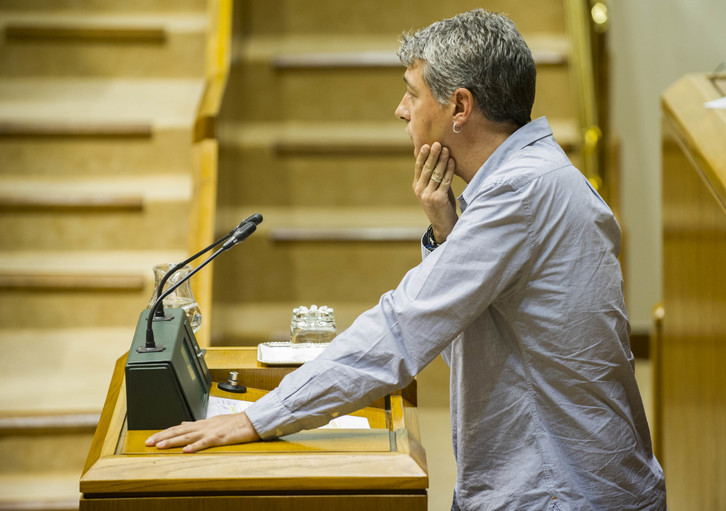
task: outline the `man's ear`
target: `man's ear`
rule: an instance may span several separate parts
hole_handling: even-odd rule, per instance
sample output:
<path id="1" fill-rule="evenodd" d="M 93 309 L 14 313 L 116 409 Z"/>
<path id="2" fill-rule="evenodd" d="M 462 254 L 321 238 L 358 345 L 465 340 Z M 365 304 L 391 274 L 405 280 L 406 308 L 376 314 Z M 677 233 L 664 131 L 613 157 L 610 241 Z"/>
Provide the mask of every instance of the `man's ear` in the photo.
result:
<path id="1" fill-rule="evenodd" d="M 452 98 L 453 106 L 453 111 L 452 118 L 453 122 L 459 126 L 463 126 L 467 122 L 475 107 L 475 100 L 471 91 L 465 88 L 457 88 L 454 93 Z"/>

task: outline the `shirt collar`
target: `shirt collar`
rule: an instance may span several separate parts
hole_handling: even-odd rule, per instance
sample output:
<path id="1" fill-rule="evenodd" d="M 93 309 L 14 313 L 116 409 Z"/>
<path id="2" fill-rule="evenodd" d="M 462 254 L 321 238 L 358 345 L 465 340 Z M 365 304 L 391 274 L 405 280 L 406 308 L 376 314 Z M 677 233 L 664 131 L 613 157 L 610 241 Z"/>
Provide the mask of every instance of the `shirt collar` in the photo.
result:
<path id="1" fill-rule="evenodd" d="M 518 129 L 499 146 L 484 163 L 475 174 L 458 199 L 460 207 L 463 211 L 483 182 L 492 172 L 498 168 L 514 153 L 538 140 L 553 135 L 550 126 L 545 117 L 541 117 Z"/>

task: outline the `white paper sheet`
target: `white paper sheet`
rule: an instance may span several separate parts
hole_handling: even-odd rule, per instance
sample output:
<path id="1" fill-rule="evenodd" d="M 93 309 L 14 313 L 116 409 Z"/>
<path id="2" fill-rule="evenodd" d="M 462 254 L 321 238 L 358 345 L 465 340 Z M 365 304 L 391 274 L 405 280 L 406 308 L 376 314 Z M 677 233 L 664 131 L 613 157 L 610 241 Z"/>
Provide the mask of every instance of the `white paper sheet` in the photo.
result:
<path id="1" fill-rule="evenodd" d="M 240 400 L 210 396 L 209 399 L 206 418 L 208 418 L 219 415 L 238 413 L 243 411 L 252 404 L 252 402 Z M 317 429 L 370 429 L 370 425 L 367 418 L 348 415 L 334 418 L 326 425 Z"/>
<path id="2" fill-rule="evenodd" d="M 707 102 L 704 106 L 707 108 L 720 109 L 726 109 L 726 96 L 721 98 Z"/>

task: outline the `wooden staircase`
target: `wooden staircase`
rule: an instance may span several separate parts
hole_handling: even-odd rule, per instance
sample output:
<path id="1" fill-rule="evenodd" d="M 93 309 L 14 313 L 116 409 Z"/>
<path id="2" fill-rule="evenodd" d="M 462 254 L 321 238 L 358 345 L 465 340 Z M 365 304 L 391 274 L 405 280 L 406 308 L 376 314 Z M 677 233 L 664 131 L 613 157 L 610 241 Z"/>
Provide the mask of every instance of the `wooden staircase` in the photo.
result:
<path id="1" fill-rule="evenodd" d="M 464 0 L 385 3 L 320 0 L 312 10 L 300 2 L 258 2 L 247 0 L 238 2 L 233 36 L 234 48 L 230 79 L 220 121 L 220 167 L 217 218 L 220 233 L 251 211 L 260 211 L 266 218 L 257 233 L 244 246 L 217 263 L 214 288 L 213 344 L 253 345 L 263 341 L 288 339 L 291 308 L 301 305 L 328 305 L 335 309 L 340 331 L 362 312 L 375 304 L 382 293 L 396 286 L 406 271 L 420 262 L 419 240 L 428 224 L 411 190 L 413 167 L 412 146 L 402 123 L 393 113 L 403 93 L 403 70 L 395 55 L 400 32 L 423 27 L 436 20 L 477 7 L 508 13 L 530 44 L 538 67 L 538 85 L 533 117 L 548 116 L 558 140 L 577 165 L 581 158 L 581 131 L 577 120 L 564 1 L 524 2 L 497 0 L 482 3 Z M 456 180 L 454 192 L 461 192 L 462 181 Z"/>
<path id="2" fill-rule="evenodd" d="M 209 33 L 214 30 L 212 11 L 219 2 L 200 0 L 172 1 L 162 0 L 118 2 L 98 0 L 82 6 L 71 0 L 5 1 L 0 7 L 0 304 L 4 320 L 0 326 L 0 459 L 0 509 L 78 509 L 78 482 L 116 360 L 128 350 L 138 316 L 153 293 L 153 264 L 178 261 L 207 239 L 194 214 L 204 207 L 200 193 L 200 164 L 204 159 L 196 143 L 200 108 L 209 89 Z"/>

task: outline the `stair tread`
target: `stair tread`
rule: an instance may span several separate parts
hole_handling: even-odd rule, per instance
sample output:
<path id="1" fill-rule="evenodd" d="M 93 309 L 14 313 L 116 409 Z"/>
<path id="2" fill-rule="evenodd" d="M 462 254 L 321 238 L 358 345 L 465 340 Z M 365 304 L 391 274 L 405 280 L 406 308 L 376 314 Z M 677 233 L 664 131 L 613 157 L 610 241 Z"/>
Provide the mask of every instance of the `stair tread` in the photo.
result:
<path id="1" fill-rule="evenodd" d="M 411 140 L 405 131 L 403 122 L 395 120 L 382 122 L 308 122 L 232 123 L 225 125 L 225 138 L 241 147 L 256 147 L 272 145 L 282 146 L 287 145 L 298 147 L 305 144 L 336 146 L 368 145 L 386 148 L 403 146 L 413 150 Z M 554 118 L 548 119 L 556 139 L 563 145 L 574 144 L 577 139 L 577 125 L 575 119 L 563 119 Z"/>
<path id="2" fill-rule="evenodd" d="M 14 503 L 61 503 L 70 510 L 75 502 L 77 510 L 77 502 L 80 497 L 79 481 L 81 474 L 79 470 L 70 470 L 66 471 L 19 471 L 7 472 L 0 474 L 0 505 Z M 59 507 L 55 505 L 46 509 L 66 509 L 66 507 Z M 33 507 L 27 509 L 37 509 Z"/>
<path id="3" fill-rule="evenodd" d="M 354 229 L 377 228 L 421 228 L 425 230 L 428 223 L 424 214 L 420 208 L 416 207 L 380 208 L 337 208 L 333 207 L 307 208 L 296 207 L 292 208 L 259 208 L 264 218 L 263 222 L 257 230 L 267 234 L 281 228 L 308 229 Z M 227 210 L 218 212 L 218 217 L 222 225 L 233 224 L 236 218 L 240 216 L 241 212 Z M 245 211 L 253 209 L 251 205 L 246 205 Z"/>
<path id="4" fill-rule="evenodd" d="M 142 274 L 153 280 L 152 268 L 154 264 L 173 261 L 181 261 L 187 254 L 182 250 L 156 251 L 36 251 L 20 250 L 0 252 L 0 274 L 7 274 L 15 272 L 20 272 L 32 274 L 42 273 L 72 274 L 108 274 L 133 275 Z"/>
<path id="5" fill-rule="evenodd" d="M 6 175 L 0 177 L 0 203 L 17 198 L 38 197 L 49 199 L 57 198 L 72 204 L 72 198 L 79 199 L 85 198 L 97 202 L 104 198 L 125 197 L 137 197 L 146 201 L 170 201 L 189 200 L 191 196 L 191 176 L 184 175 L 102 176 L 30 176 Z"/>
<path id="6" fill-rule="evenodd" d="M 400 65 L 396 53 L 398 47 L 397 38 L 389 36 L 368 36 L 362 35 L 342 36 L 338 34 L 301 34 L 287 35 L 272 34 L 250 37 L 240 48 L 243 58 L 250 61 L 275 60 L 279 66 L 306 67 L 317 62 L 324 65 L 342 65 L 347 57 L 352 61 L 358 59 L 362 63 L 378 63 L 382 65 Z M 524 35 L 536 61 L 543 64 L 562 63 L 568 61 L 569 45 L 566 34 L 556 33 L 533 33 Z"/>
<path id="7" fill-rule="evenodd" d="M 79 78 L 57 79 L 29 78 L 6 78 L 0 80 L 0 124 L 23 123 L 84 124 L 101 124 L 105 123 L 130 124 L 150 123 L 153 128 L 189 128 L 193 125 L 199 100 L 205 85 L 203 79 L 153 79 Z"/>
<path id="8" fill-rule="evenodd" d="M 102 408 L 115 361 L 127 351 L 133 336 L 136 318 L 130 318 L 128 328 L 104 328 L 43 330 L 39 329 L 12 330 L 8 329 L 0 330 L 0 342 L 4 355 L 0 361 L 0 381 L 3 391 L 0 395 L 0 411 L 5 414 L 34 413 L 64 413 L 97 412 Z M 146 304 L 140 304 L 140 311 Z"/>

